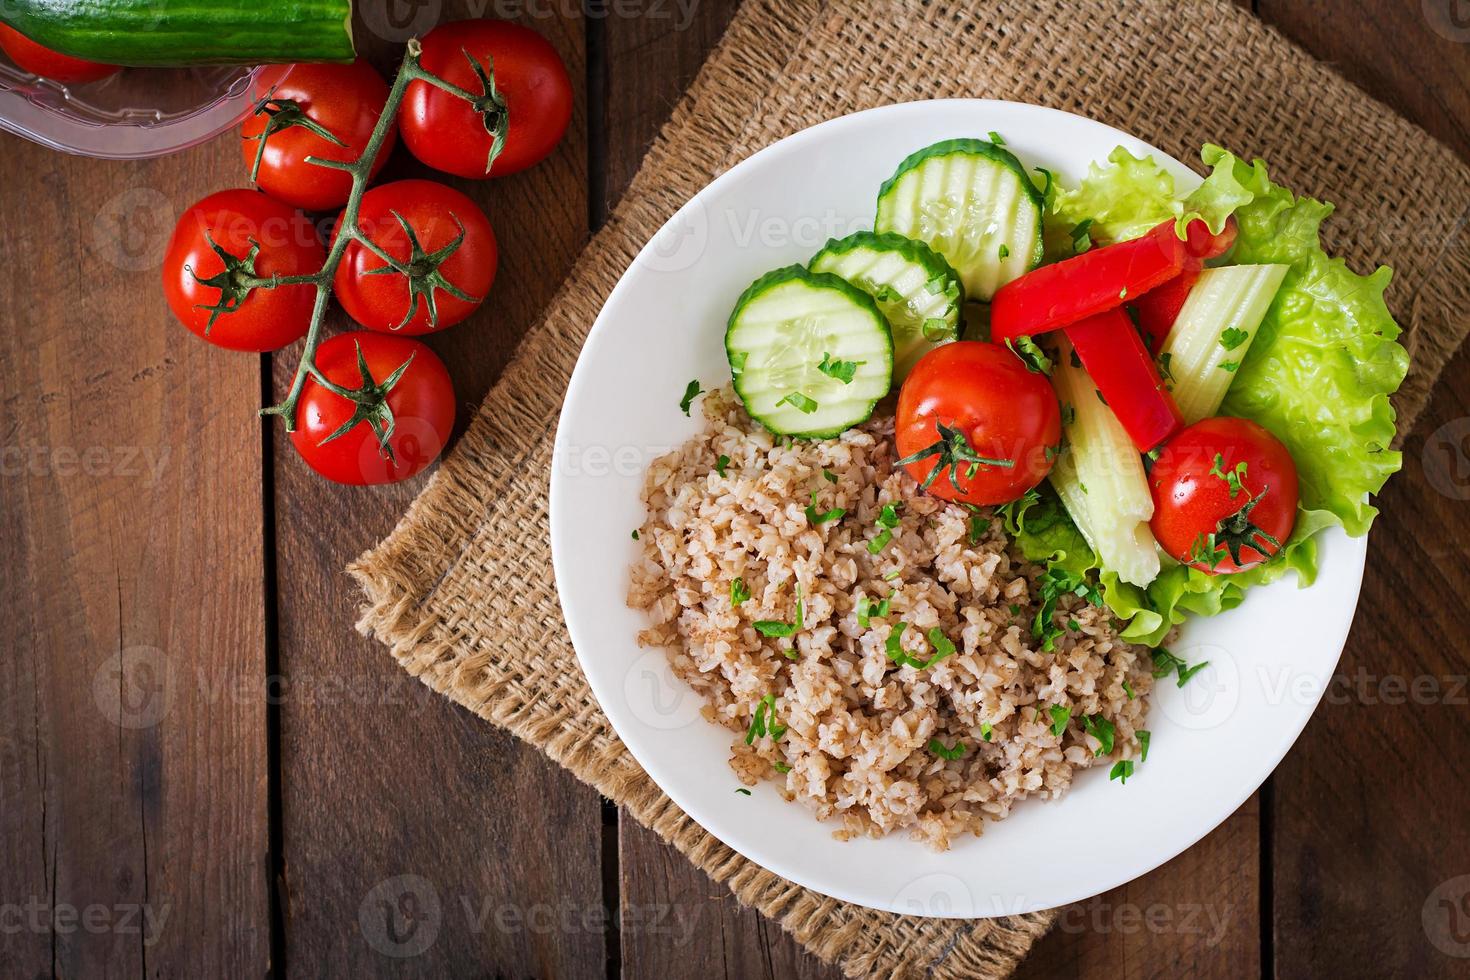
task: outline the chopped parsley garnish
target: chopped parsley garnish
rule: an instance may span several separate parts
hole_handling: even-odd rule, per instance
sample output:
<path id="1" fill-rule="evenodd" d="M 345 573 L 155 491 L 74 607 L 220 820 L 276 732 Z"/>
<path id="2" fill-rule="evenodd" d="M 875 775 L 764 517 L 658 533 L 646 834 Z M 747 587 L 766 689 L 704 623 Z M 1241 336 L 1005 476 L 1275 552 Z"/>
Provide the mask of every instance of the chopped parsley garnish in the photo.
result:
<path id="1" fill-rule="evenodd" d="M 1071 708 L 1053 704 L 1048 710 L 1052 720 L 1050 726 L 1053 735 L 1059 737 L 1063 734 L 1070 719 Z"/>
<path id="2" fill-rule="evenodd" d="M 875 285 L 874 296 L 880 302 L 896 304 L 904 302 L 904 296 L 894 287 L 890 284 L 885 283 Z"/>
<path id="3" fill-rule="evenodd" d="M 1233 469 L 1227 472 L 1223 469 L 1224 462 L 1222 454 L 1216 452 L 1210 474 L 1218 477 L 1226 482 L 1229 488 L 1231 499 L 1235 498 L 1244 490 L 1243 481 L 1248 471 L 1248 462 L 1240 460 Z"/>
<path id="4" fill-rule="evenodd" d="M 1054 177 L 1052 172 L 1042 167 L 1034 167 L 1033 170 L 1043 176 L 1044 182 L 1041 192 L 1044 197 L 1050 194 L 1054 181 Z"/>
<path id="5" fill-rule="evenodd" d="M 892 581 L 898 578 L 901 574 L 901 569 L 896 569 L 891 570 L 883 575 L 883 579 L 886 581 Z"/>
<path id="6" fill-rule="evenodd" d="M 953 748 L 946 748 L 937 738 L 931 738 L 927 746 L 928 750 L 935 755 L 948 761 L 953 761 L 963 758 L 966 753 L 966 748 L 962 742 L 957 742 Z"/>
<path id="7" fill-rule="evenodd" d="M 811 414 L 817 411 L 819 403 L 798 391 L 792 391 L 777 402 L 778 406 L 782 404 L 789 404 L 805 414 Z"/>
<path id="8" fill-rule="evenodd" d="M 1160 647 L 1150 651 L 1154 664 L 1153 676 L 1157 679 L 1165 678 L 1172 672 L 1177 672 L 1177 685 L 1182 688 L 1186 682 L 1203 668 L 1208 665 L 1209 661 L 1204 661 L 1196 665 L 1191 666 L 1165 648 Z"/>
<path id="9" fill-rule="evenodd" d="M 924 320 L 921 326 L 921 331 L 924 339 L 932 343 L 937 343 L 954 338 L 954 330 L 943 317 L 929 317 Z"/>
<path id="10" fill-rule="evenodd" d="M 1188 680 L 1205 667 L 1209 665 L 1209 661 L 1205 661 L 1183 668 L 1178 671 L 1177 686 L 1183 687 Z"/>
<path id="11" fill-rule="evenodd" d="M 1128 778 L 1134 774 L 1134 764 L 1132 760 L 1118 760 L 1111 769 L 1109 776 L 1110 780 L 1116 779 L 1121 781 L 1125 785 Z"/>
<path id="12" fill-rule="evenodd" d="M 1081 627 L 1079 622 L 1074 618 L 1069 618 L 1067 625 L 1069 629 L 1074 632 L 1081 632 Z"/>
<path id="13" fill-rule="evenodd" d="M 754 628 L 764 636 L 772 638 L 788 638 L 803 628 L 804 610 L 804 602 L 798 587 L 797 594 L 797 610 L 794 623 L 789 624 L 783 622 L 762 620 L 753 623 Z"/>
<path id="14" fill-rule="evenodd" d="M 980 542 L 990 525 L 990 519 L 978 514 L 973 514 L 968 521 L 968 541 L 972 546 Z"/>
<path id="15" fill-rule="evenodd" d="M 1009 605 L 1008 609 L 1011 616 L 1015 616 L 1020 613 L 1021 607 L 1017 604 L 1013 604 Z"/>
<path id="16" fill-rule="evenodd" d="M 816 510 L 817 493 L 814 489 L 810 494 L 810 502 L 805 509 L 805 515 L 811 525 L 816 526 L 832 521 L 841 519 L 846 513 L 846 508 L 835 507 L 820 513 Z"/>
<path id="17" fill-rule="evenodd" d="M 732 607 L 738 607 L 752 597 L 748 587 L 742 577 L 737 577 L 731 581 L 730 590 L 730 600 Z"/>
<path id="18" fill-rule="evenodd" d="M 781 774 L 785 774 L 790 772 L 792 768 L 790 765 L 780 761 L 773 762 L 774 769 Z"/>
<path id="19" fill-rule="evenodd" d="M 989 743 L 992 739 L 993 726 L 987 722 L 982 722 L 980 725 L 981 738 L 985 741 Z"/>
<path id="20" fill-rule="evenodd" d="M 1219 339 L 1220 346 L 1227 351 L 1235 350 L 1248 339 L 1250 335 L 1248 331 L 1233 327 L 1227 327 L 1222 333 Z"/>
<path id="21" fill-rule="evenodd" d="M 1151 734 L 1150 730 L 1137 730 L 1135 734 L 1141 747 L 1141 755 L 1140 762 L 1146 762 L 1149 749 Z"/>
<path id="22" fill-rule="evenodd" d="M 993 130 L 988 132 L 988 138 L 991 143 L 997 146 L 1002 146 L 1006 145 L 1005 141 L 998 132 Z"/>
<path id="23" fill-rule="evenodd" d="M 1098 749 L 1093 752 L 1095 757 L 1111 754 L 1113 750 L 1115 738 L 1115 726 L 1113 722 L 1100 715 L 1094 716 L 1084 716 L 1083 723 L 1084 731 L 1098 740 L 1100 744 Z"/>
<path id="24" fill-rule="evenodd" d="M 1070 233 L 1072 241 L 1074 252 L 1081 253 L 1091 247 L 1090 230 L 1094 219 L 1088 218 L 1083 220 L 1073 227 Z"/>
<path id="25" fill-rule="evenodd" d="M 1136 698 L 1136 694 L 1127 678 L 1124 678 L 1122 682 L 1122 687 L 1128 700 L 1133 700 Z"/>
<path id="26" fill-rule="evenodd" d="M 799 659 L 799 652 L 793 647 L 788 649 L 781 651 L 783 657 L 788 660 L 795 661 Z"/>
<path id="27" fill-rule="evenodd" d="M 1234 373 L 1239 366 L 1239 361 L 1223 361 L 1217 366 L 1221 369 L 1229 373 Z"/>
<path id="28" fill-rule="evenodd" d="M 1093 605 L 1101 605 L 1101 595 L 1096 586 L 1080 575 L 1075 575 L 1059 567 L 1051 567 L 1040 580 L 1040 594 L 1041 602 L 1032 625 L 1032 636 L 1042 642 L 1042 653 L 1055 651 L 1055 639 L 1064 632 L 1054 623 L 1054 616 L 1057 602 L 1063 595 L 1073 594 L 1085 599 Z"/>
<path id="29" fill-rule="evenodd" d="M 773 739 L 779 740 L 785 733 L 787 728 L 777 722 L 774 694 L 766 694 L 757 704 L 750 726 L 745 737 L 745 744 L 751 745 L 757 737 L 769 735 Z"/>
<path id="30" fill-rule="evenodd" d="M 928 661 L 921 661 L 901 648 L 901 639 L 910 624 L 900 621 L 894 627 L 885 643 L 885 655 L 901 666 L 911 666 L 918 670 L 924 670 L 933 666 L 941 660 L 955 652 L 955 647 L 938 627 L 932 628 L 927 633 L 930 642 L 937 651 Z"/>
<path id="31" fill-rule="evenodd" d="M 878 601 L 864 595 L 859 600 L 856 607 L 858 624 L 861 629 L 870 629 L 872 616 L 883 618 L 889 616 L 891 605 L 891 597 Z"/>
<path id="32" fill-rule="evenodd" d="M 1030 372 L 1049 376 L 1052 370 L 1053 362 L 1040 348 L 1029 335 L 1006 340 L 1006 346 L 1021 359 Z"/>
<path id="33" fill-rule="evenodd" d="M 1158 358 L 1158 366 L 1160 373 L 1162 379 L 1172 385 L 1175 380 L 1171 372 L 1171 368 L 1172 352 L 1162 352 Z"/>
<path id="34" fill-rule="evenodd" d="M 631 533 L 631 539 L 635 541 L 640 540 L 639 530 L 635 529 Z"/>
<path id="35" fill-rule="evenodd" d="M 703 392 L 699 381 L 696 379 L 689 382 L 681 399 L 680 404 L 681 411 L 688 417 L 691 413 L 691 408 L 693 400 Z"/>
<path id="36" fill-rule="evenodd" d="M 730 363 L 732 371 L 732 375 L 737 376 L 743 373 L 748 359 L 749 351 L 739 351 L 730 355 Z"/>
<path id="37" fill-rule="evenodd" d="M 899 524 L 898 508 L 902 505 L 890 503 L 883 505 L 876 520 L 876 526 L 884 529 L 867 543 L 867 549 L 870 554 L 877 555 L 886 547 L 893 537 L 892 529 Z"/>
<path id="38" fill-rule="evenodd" d="M 750 790 L 746 788 L 741 787 L 736 789 L 735 793 L 747 796 L 751 796 L 752 794 Z"/>
<path id="39" fill-rule="evenodd" d="M 838 478 L 836 474 L 829 470 L 824 468 L 822 471 L 823 478 L 828 482 L 834 485 L 838 483 Z"/>
<path id="40" fill-rule="evenodd" d="M 833 360 L 830 354 L 824 352 L 822 359 L 818 366 L 818 370 L 830 377 L 840 381 L 844 384 L 849 384 L 853 381 L 857 368 L 867 362 L 863 361 L 855 361 Z"/>
<path id="41" fill-rule="evenodd" d="M 726 469 L 730 462 L 730 458 L 726 455 L 722 454 L 718 456 L 715 466 L 715 470 L 722 479 L 726 476 Z"/>
<path id="42" fill-rule="evenodd" d="M 1010 251 L 1007 244 L 1001 243 L 998 249 L 998 258 L 1003 259 L 1009 257 Z"/>
<path id="43" fill-rule="evenodd" d="M 1202 532 L 1192 544 L 1189 556 L 1190 563 L 1203 564 L 1212 571 L 1228 556 L 1228 550 L 1226 546 L 1218 542 L 1214 533 L 1206 533 Z"/>

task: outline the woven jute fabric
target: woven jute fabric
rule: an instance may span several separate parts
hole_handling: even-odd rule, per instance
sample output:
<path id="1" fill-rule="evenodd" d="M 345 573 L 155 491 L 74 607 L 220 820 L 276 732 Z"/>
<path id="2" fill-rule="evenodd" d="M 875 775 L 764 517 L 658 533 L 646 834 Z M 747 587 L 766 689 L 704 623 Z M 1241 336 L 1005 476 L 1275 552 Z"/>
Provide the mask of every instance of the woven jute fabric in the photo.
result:
<path id="1" fill-rule="evenodd" d="M 1389 302 L 1405 328 L 1414 368 L 1396 401 L 1403 432 L 1412 424 L 1441 368 L 1465 336 L 1470 298 L 1470 249 L 1460 227 L 1470 208 L 1470 171 L 1441 144 L 1347 83 L 1256 19 L 1227 3 L 1124 0 L 993 0 L 983 3 L 748 0 L 678 106 L 608 224 L 598 233 L 453 452 L 389 538 L 351 566 L 368 600 L 359 628 L 385 642 L 404 669 L 470 710 L 523 738 L 621 805 L 747 904 L 776 920 L 816 956 L 853 976 L 1006 977 L 1051 922 L 1052 912 L 974 921 L 921 919 L 879 912 L 817 895 L 758 868 L 707 834 L 660 792 L 619 741 L 589 690 L 564 630 L 549 554 L 547 495 L 553 439 L 563 392 L 589 328 L 613 285 L 664 221 L 712 178 L 765 145 L 817 122 L 881 104 L 938 97 L 988 97 L 1040 104 L 1084 114 L 1131 132 L 1186 161 L 1208 140 L 1268 161 L 1277 180 L 1340 206 L 1327 231 L 1331 248 L 1363 272 L 1379 261 L 1396 268 Z"/>

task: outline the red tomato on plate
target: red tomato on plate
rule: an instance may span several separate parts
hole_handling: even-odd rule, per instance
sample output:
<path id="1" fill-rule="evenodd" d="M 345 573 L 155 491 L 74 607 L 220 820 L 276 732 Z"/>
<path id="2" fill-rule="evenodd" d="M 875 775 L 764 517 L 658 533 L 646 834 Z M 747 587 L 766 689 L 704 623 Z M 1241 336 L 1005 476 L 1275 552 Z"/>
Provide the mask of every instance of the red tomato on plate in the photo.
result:
<path id="1" fill-rule="evenodd" d="M 460 192 L 431 180 L 404 180 L 369 189 L 362 197 L 357 228 L 372 242 L 401 265 L 401 271 L 391 271 L 388 263 L 356 240 L 348 244 L 335 274 L 335 294 L 353 320 L 372 330 L 415 335 L 439 331 L 464 319 L 482 303 L 494 280 L 498 258 L 495 235 L 488 219 L 474 201 Z"/>
<path id="2" fill-rule="evenodd" d="M 481 97 L 480 107 L 419 80 L 409 85 L 399 117 L 404 143 L 418 160 L 438 170 L 468 178 L 505 175 L 527 168 L 547 156 L 563 136 L 571 116 L 573 96 L 570 78 L 556 49 L 536 32 L 515 23 L 485 19 L 442 24 L 424 36 L 421 66 L 444 80 Z M 503 130 L 503 148 L 491 166 L 490 157 L 495 141 L 493 132 Z M 485 85 L 492 74 L 493 85 Z"/>
<path id="3" fill-rule="evenodd" d="M 120 71 L 120 66 L 103 64 L 73 57 L 51 50 L 31 40 L 7 25 L 0 24 L 0 48 L 20 68 L 33 74 L 65 84 L 77 84 L 95 81 L 108 77 Z"/>
<path id="4" fill-rule="evenodd" d="M 291 442 L 308 465 L 319 474 L 338 483 L 364 485 L 397 482 L 421 472 L 442 452 L 451 432 L 456 411 L 451 379 L 442 361 L 420 340 L 361 331 L 336 335 L 320 345 L 315 356 L 316 367 L 332 384 L 355 391 L 361 401 L 354 401 L 325 387 L 309 376 L 296 407 L 296 429 L 291 434 Z"/>
<path id="5" fill-rule="evenodd" d="M 960 341 L 935 348 L 919 360 L 900 389 L 895 426 L 897 449 L 909 473 L 937 496 L 959 502 L 982 505 L 1007 503 L 1036 486 L 1051 470 L 1061 436 L 1060 411 L 1056 395 L 1045 376 L 1031 371 L 1007 349 L 988 342 Z"/>
<path id="6" fill-rule="evenodd" d="M 308 329 L 317 291 L 312 285 L 300 284 L 246 289 L 240 278 L 251 275 L 258 278 L 312 274 L 323 266 L 326 256 L 312 223 L 302 213 L 255 190 L 237 189 L 217 192 L 197 202 L 180 217 L 165 252 L 162 274 L 165 295 L 172 312 L 188 329 L 216 346 L 234 350 L 262 352 L 276 350 L 302 337 Z"/>
<path id="7" fill-rule="evenodd" d="M 1175 559 L 1211 573 L 1231 573 L 1251 568 L 1278 553 L 1294 529 L 1299 495 L 1298 471 L 1286 447 L 1265 428 L 1249 420 L 1230 417 L 1207 418 L 1183 430 L 1165 444 L 1148 475 L 1156 507 L 1150 526 L 1161 547 Z"/>
<path id="8" fill-rule="evenodd" d="M 350 64 L 298 64 L 266 68 L 255 82 L 256 100 L 270 99 L 243 122 L 241 148 L 246 167 L 254 168 L 258 156 L 259 166 L 254 178 L 258 186 L 273 197 L 307 210 L 330 210 L 344 205 L 351 191 L 351 176 L 342 171 L 305 162 L 308 156 L 349 163 L 360 157 L 383 111 L 390 90 L 370 64 L 360 59 Z M 389 156 L 397 137 L 397 124 L 394 120 L 372 170 L 375 176 Z M 338 145 L 321 134 L 324 130 L 345 145 Z"/>

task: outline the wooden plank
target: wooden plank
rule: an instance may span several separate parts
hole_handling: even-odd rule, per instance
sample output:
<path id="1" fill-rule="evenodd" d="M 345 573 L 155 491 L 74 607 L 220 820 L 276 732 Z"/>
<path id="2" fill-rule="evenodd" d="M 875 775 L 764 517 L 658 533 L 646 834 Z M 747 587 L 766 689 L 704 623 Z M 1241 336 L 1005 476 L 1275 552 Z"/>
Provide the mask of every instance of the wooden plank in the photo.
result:
<path id="1" fill-rule="evenodd" d="M 1360 86 L 1470 160 L 1470 26 L 1460 0 L 1257 0 L 1258 15 Z"/>
<path id="2" fill-rule="evenodd" d="M 1454 877 L 1470 867 L 1470 841 L 1462 831 L 1470 799 L 1458 762 L 1470 748 L 1470 734 L 1463 724 L 1470 659 L 1462 640 L 1470 623 L 1463 603 L 1433 598 L 1463 596 L 1470 585 L 1462 544 L 1470 536 L 1464 407 L 1470 391 L 1470 360 L 1462 354 L 1450 364 L 1415 438 L 1405 448 L 1405 466 L 1382 497 L 1355 626 L 1326 700 L 1277 773 L 1273 812 L 1274 908 L 1272 940 L 1276 975 L 1464 976 L 1466 928 L 1470 879 Z M 1390 3 L 1260 0 L 1259 14 L 1315 54 L 1470 160 L 1470 27 L 1455 0 L 1394 0 Z M 1389 291 L 1390 306 L 1405 310 L 1412 299 Z"/>
<path id="3" fill-rule="evenodd" d="M 0 608 L 5 609 L 0 675 L 0 971 L 12 976 L 262 976 L 269 967 L 267 723 L 259 688 L 266 669 L 260 426 L 254 415 L 261 384 L 261 359 L 211 348 L 187 333 L 165 308 L 158 278 L 162 251 L 177 214 L 238 169 L 237 149 L 222 142 L 155 163 L 110 163 L 63 156 L 8 135 L 0 140 L 0 495 Z"/>
<path id="4" fill-rule="evenodd" d="M 599 871 L 601 827 L 597 794 L 536 752 L 428 691 L 398 668 L 380 645 L 357 636 L 352 627 L 359 600 L 342 567 L 391 529 L 425 481 L 369 490 L 331 485 L 307 470 L 278 428 L 273 434 L 280 663 L 289 688 L 281 706 L 287 971 L 300 976 L 414 975 L 593 976 L 603 972 L 605 932 Z M 433 175 L 400 149 L 381 180 L 421 175 L 445 180 L 481 202 L 496 229 L 501 251 L 497 283 L 482 311 L 429 342 L 452 369 L 463 424 L 509 358 L 520 336 L 560 283 L 587 236 L 585 108 L 580 98 L 567 137 L 550 159 L 525 173 L 485 183 Z M 544 16 L 559 5 L 526 5 L 527 23 L 549 38 L 565 58 L 580 94 L 584 71 L 584 28 L 580 19 Z M 416 25 L 363 24 L 357 36 L 385 76 L 395 68 L 399 39 Z M 296 362 L 294 355 L 275 358 L 275 392 L 283 395 Z M 483 3 L 444 3 L 445 20 L 483 12 Z M 360 15 L 382 17 L 364 4 Z"/>

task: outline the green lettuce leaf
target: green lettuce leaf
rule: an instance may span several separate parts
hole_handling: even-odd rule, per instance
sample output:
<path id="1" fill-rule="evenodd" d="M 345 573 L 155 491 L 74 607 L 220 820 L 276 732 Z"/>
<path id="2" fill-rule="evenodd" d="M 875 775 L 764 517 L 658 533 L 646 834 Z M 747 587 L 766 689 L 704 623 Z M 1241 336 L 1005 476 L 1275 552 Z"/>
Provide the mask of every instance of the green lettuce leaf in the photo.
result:
<path id="1" fill-rule="evenodd" d="M 1339 524 L 1352 536 L 1365 535 L 1377 511 L 1367 501 L 1401 465 L 1400 454 L 1389 449 L 1396 430 L 1389 398 L 1407 374 L 1408 356 L 1382 296 L 1392 273 L 1385 267 L 1361 277 L 1321 249 L 1320 226 L 1334 208 L 1271 183 L 1262 161 L 1247 164 L 1217 146 L 1206 145 L 1201 157 L 1212 174 L 1188 198 L 1176 199 L 1172 177 L 1149 158 L 1135 158 L 1120 146 L 1073 190 L 1053 188 L 1048 203 L 1048 248 L 1065 249 L 1077 224 L 1091 219 L 1087 229 L 1094 241 L 1111 242 L 1138 236 L 1165 220 L 1203 217 L 1217 231 L 1232 212 L 1240 228 L 1230 263 L 1281 263 L 1290 269 L 1229 391 L 1221 413 L 1253 419 L 1277 435 L 1290 448 L 1300 476 L 1301 502 L 1292 538 L 1271 561 L 1238 575 L 1212 575 L 1168 560 L 1157 579 L 1143 590 L 1096 566 L 1096 556 L 1049 487 L 1003 509 L 1009 531 L 1026 558 L 1078 575 L 1096 571 L 1106 604 L 1127 624 L 1122 635 L 1131 642 L 1157 646 L 1171 628 L 1192 615 L 1207 616 L 1238 606 L 1251 586 L 1275 582 L 1294 570 L 1301 588 L 1312 584 L 1317 572 L 1316 533 Z"/>
<path id="2" fill-rule="evenodd" d="M 1111 151 L 1106 164 L 1092 163 L 1085 178 L 1073 189 L 1052 187 L 1046 219 L 1048 248 L 1063 256 L 1072 243 L 1074 229 L 1085 222 L 1091 239 L 1101 245 L 1136 238 L 1167 220 L 1175 219 L 1181 234 L 1188 221 L 1201 217 L 1218 234 L 1233 211 L 1251 202 L 1253 194 L 1237 177 L 1236 160 L 1227 153 L 1212 164 L 1212 171 L 1195 191 L 1183 198 L 1177 196 L 1174 177 L 1150 156 L 1138 158 L 1121 146 Z"/>
<path id="3" fill-rule="evenodd" d="M 1377 510 L 1366 501 L 1401 466 L 1401 454 L 1388 449 L 1395 435 L 1395 415 L 1388 398 L 1402 383 L 1408 368 L 1408 352 L 1397 342 L 1400 332 L 1383 299 L 1392 271 L 1382 266 L 1366 277 L 1353 273 L 1342 259 L 1329 258 L 1320 245 L 1319 227 L 1333 206 L 1295 195 L 1270 181 L 1261 160 L 1247 166 L 1216 146 L 1205 146 L 1202 156 L 1207 165 L 1232 164 L 1237 179 L 1252 191 L 1253 201 L 1235 213 L 1240 229 L 1231 262 L 1288 264 L 1288 274 L 1229 390 L 1221 411 L 1259 422 L 1289 446 L 1299 472 L 1303 508 L 1330 512 L 1352 536 L 1365 534 Z"/>

